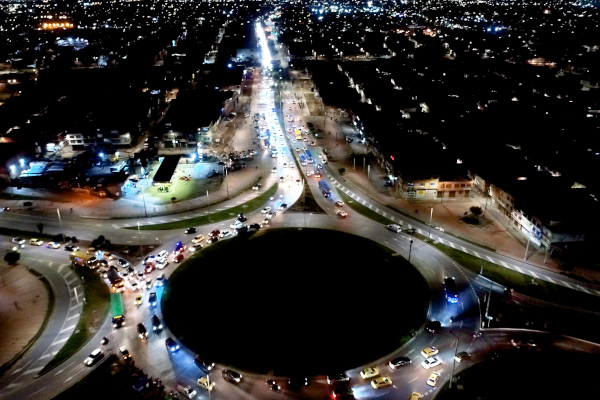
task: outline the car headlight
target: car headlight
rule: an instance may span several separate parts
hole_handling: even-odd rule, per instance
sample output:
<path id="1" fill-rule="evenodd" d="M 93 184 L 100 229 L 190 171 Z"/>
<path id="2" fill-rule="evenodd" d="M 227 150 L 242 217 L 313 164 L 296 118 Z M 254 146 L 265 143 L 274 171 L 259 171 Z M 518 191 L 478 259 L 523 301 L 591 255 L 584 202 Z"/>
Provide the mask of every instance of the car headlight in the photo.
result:
<path id="1" fill-rule="evenodd" d="M 153 330 L 156 330 L 158 328 L 155 326 L 154 325 Z"/>
<path id="2" fill-rule="evenodd" d="M 162 329 L 162 325 L 163 324 L 159 325 L 159 329 Z"/>
<path id="3" fill-rule="evenodd" d="M 179 346 L 177 344 L 176 349 L 179 349 Z"/>

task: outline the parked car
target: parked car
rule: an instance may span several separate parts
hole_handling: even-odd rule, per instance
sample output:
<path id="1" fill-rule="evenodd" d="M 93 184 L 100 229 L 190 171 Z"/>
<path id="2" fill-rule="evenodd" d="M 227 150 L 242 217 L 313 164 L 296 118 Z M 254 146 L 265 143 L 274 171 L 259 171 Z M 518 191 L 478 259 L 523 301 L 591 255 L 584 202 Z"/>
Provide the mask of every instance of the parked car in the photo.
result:
<path id="1" fill-rule="evenodd" d="M 196 227 L 191 227 L 187 228 L 184 232 L 186 234 L 191 234 L 196 233 Z"/>

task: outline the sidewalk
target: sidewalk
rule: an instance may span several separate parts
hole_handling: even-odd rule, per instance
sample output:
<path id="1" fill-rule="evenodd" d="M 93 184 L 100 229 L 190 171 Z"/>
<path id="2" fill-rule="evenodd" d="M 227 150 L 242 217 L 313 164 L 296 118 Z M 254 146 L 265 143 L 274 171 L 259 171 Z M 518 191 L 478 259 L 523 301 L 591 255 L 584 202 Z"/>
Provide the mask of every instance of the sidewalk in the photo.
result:
<path id="1" fill-rule="evenodd" d="M 323 138 L 317 139 L 317 145 L 327 150 L 330 168 L 337 172 L 340 168 L 346 169 L 341 178 L 347 181 L 360 191 L 385 206 L 424 223 L 433 225 L 443 227 L 446 233 L 459 237 L 478 245 L 492 249 L 499 254 L 558 273 L 562 272 L 559 262 L 530 244 L 525 261 L 524 258 L 528 239 L 512 226 L 509 226 L 509 219 L 489 203 L 485 208 L 485 199 L 472 192 L 471 197 L 463 199 L 423 200 L 404 200 L 390 187 L 384 187 L 385 172 L 380 169 L 376 162 L 369 163 L 367 158 L 366 165 L 370 165 L 370 179 L 367 184 L 366 166 L 364 173 L 362 161 L 358 160 L 355 165 L 350 157 L 350 150 L 357 156 L 367 153 L 365 146 L 348 145 L 344 139 L 355 130 L 345 121 L 336 124 L 336 116 L 332 121 L 329 116 L 324 120 L 322 116 L 306 116 L 307 121 L 314 124 L 315 129 L 321 129 Z M 479 226 L 475 226 L 464 223 L 461 218 L 474 205 L 486 210 Z M 600 272 L 578 268 L 571 273 L 595 282 L 600 282 Z M 337 142 L 335 133 L 337 129 Z"/>

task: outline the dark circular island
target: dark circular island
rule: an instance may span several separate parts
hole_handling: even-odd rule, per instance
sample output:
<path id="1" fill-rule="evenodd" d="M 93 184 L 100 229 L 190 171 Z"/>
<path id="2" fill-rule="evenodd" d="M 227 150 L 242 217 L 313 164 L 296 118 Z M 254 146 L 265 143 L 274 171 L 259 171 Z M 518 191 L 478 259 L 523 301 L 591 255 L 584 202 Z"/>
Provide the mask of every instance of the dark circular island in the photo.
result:
<path id="1" fill-rule="evenodd" d="M 411 331 L 421 326 L 425 318 L 429 297 L 426 282 L 405 259 L 382 245 L 353 235 L 321 229 L 281 229 L 260 232 L 251 236 L 236 237 L 209 245 L 179 267 L 173 274 L 163 296 L 162 305 L 165 323 L 180 340 L 204 359 L 243 370 L 261 373 L 273 372 L 276 376 L 313 375 L 352 368 L 371 362 L 392 352 L 409 339 Z"/>

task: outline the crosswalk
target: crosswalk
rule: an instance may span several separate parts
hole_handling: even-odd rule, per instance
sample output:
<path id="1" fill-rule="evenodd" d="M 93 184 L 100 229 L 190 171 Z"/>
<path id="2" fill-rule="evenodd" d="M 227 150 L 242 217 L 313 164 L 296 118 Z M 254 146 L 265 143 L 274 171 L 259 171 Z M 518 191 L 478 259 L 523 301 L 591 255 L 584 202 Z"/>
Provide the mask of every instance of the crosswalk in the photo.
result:
<path id="1" fill-rule="evenodd" d="M 434 240 L 476 257 L 518 272 L 524 275 L 530 276 L 536 279 L 540 279 L 555 284 L 559 284 L 568 288 L 597 296 L 600 296 L 600 291 L 592 288 L 587 288 L 580 285 L 571 284 L 564 280 L 554 279 L 540 272 L 535 272 L 528 268 L 506 263 L 506 262 L 489 255 L 483 255 L 474 250 L 470 250 L 461 245 L 456 244 L 450 237 L 442 238 L 436 235 L 432 232 L 430 237 Z M 375 206 L 369 201 L 351 191 L 334 178 L 331 181 L 334 186 L 362 205 L 367 207 L 371 210 L 389 219 L 393 222 L 397 222 L 405 224 L 409 229 L 414 228 L 420 234 L 426 236 L 430 234 L 412 225 L 402 217 L 397 215 L 393 215 L 391 211 L 384 211 Z"/>

